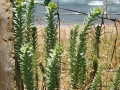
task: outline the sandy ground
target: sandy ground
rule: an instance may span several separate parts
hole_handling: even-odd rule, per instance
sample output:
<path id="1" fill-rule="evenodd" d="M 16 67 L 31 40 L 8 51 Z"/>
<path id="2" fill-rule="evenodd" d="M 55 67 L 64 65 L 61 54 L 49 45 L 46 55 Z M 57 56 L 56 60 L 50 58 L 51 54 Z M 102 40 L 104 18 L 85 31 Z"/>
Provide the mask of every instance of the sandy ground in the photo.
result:
<path id="1" fill-rule="evenodd" d="M 65 26 L 60 26 L 60 37 L 63 38 L 66 36 L 66 38 L 69 38 L 70 32 L 70 30 L 74 28 L 74 25 L 63 25 Z M 102 28 L 104 32 L 105 29 L 105 32 L 112 32 L 113 33 L 114 32 L 115 34 L 116 30 L 115 25 L 113 24 L 107 24 L 102 26 L 104 27 Z M 43 34 L 45 30 L 44 31 L 45 26 L 43 25 L 41 26 L 37 26 L 38 33 L 41 37 L 41 34 Z M 120 30 L 120 25 L 118 22 L 117 25 L 118 33 Z M 80 26 L 79 30 L 81 30 L 83 27 L 84 26 Z M 98 26 L 96 25 L 92 26 L 94 27 Z M 59 28 L 58 30 L 58 35 L 59 33 Z"/>

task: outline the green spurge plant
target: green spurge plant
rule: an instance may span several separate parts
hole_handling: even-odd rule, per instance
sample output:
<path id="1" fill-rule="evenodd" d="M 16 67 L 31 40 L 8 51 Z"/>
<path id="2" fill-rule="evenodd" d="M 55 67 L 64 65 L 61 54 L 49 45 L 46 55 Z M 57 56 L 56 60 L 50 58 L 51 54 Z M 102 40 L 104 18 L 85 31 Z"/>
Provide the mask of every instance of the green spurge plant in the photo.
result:
<path id="1" fill-rule="evenodd" d="M 33 50 L 35 51 L 31 52 L 35 54 L 34 55 L 33 57 L 35 57 L 31 59 L 33 59 L 31 63 L 33 63 L 33 67 L 31 68 L 34 68 L 34 71 L 30 73 L 34 73 L 34 76 L 32 77 L 36 77 L 33 79 L 36 79 L 32 81 L 36 82 L 34 84 L 36 89 L 34 90 L 38 90 L 38 69 L 37 65 L 38 67 L 37 62 L 36 50 L 37 46 L 37 31 L 36 27 L 32 27 L 32 25 L 34 18 L 35 7 L 34 0 L 30 0 L 28 6 L 27 4 L 26 15 L 26 19 L 27 17 L 26 21 L 26 25 L 27 27 L 25 31 L 26 34 L 25 35 L 26 39 L 25 42 L 30 43 L 31 43 L 31 46 L 33 46 Z"/>
<path id="2" fill-rule="evenodd" d="M 61 69 L 60 64 L 61 62 L 60 61 L 61 55 L 63 51 L 62 47 L 58 46 L 56 46 L 55 49 L 51 49 L 51 53 L 49 53 L 49 56 L 51 56 L 47 58 L 46 73 L 46 84 L 47 90 L 56 90 L 57 89 L 58 90 L 60 87 L 60 67 Z"/>
<path id="3" fill-rule="evenodd" d="M 100 90 L 100 86 L 99 86 L 101 82 L 101 77 L 103 69 L 103 66 L 101 64 L 100 67 L 99 67 L 95 76 L 91 85 L 91 86 L 90 90 Z"/>
<path id="4" fill-rule="evenodd" d="M 94 36 L 95 41 L 93 47 L 94 45 L 94 51 L 93 49 L 94 52 L 97 56 L 99 59 L 99 46 L 100 42 L 101 30 L 101 26 L 98 25 L 95 29 L 95 38 Z"/>
<path id="5" fill-rule="evenodd" d="M 71 30 L 70 35 L 70 51 L 69 49 L 70 55 L 70 62 L 71 70 L 70 68 L 71 79 L 71 83 L 72 89 L 75 89 L 79 87 L 78 83 L 79 81 L 77 77 L 76 78 L 77 73 L 78 72 L 76 72 L 78 67 L 75 65 L 77 64 L 76 60 L 76 56 L 77 52 L 76 54 L 77 50 L 76 52 L 77 48 L 77 41 L 78 31 L 79 25 L 77 25 L 79 24 L 75 25 L 74 29 Z"/>
<path id="6" fill-rule="evenodd" d="M 119 90 L 120 88 L 120 64 L 116 74 L 115 79 L 113 83 L 113 89 L 111 90 Z"/>
<path id="7" fill-rule="evenodd" d="M 53 2 L 51 2 L 47 5 L 49 6 L 46 6 L 47 16 L 46 14 L 47 26 L 45 27 L 46 35 L 46 42 L 45 40 L 46 44 L 46 57 L 49 57 L 50 49 L 54 49 L 56 44 L 57 36 L 56 38 L 57 34 L 56 21 L 55 11 L 57 10 L 57 4 Z"/>
<path id="8" fill-rule="evenodd" d="M 32 31 L 32 40 L 31 40 L 34 51 L 36 51 L 37 47 L 37 28 L 35 27 L 31 27 Z"/>
<path id="9" fill-rule="evenodd" d="M 87 20 L 86 18 L 84 24 L 85 25 L 79 36 L 79 42 L 77 52 L 77 60 L 78 72 L 78 76 L 79 84 L 82 85 L 83 85 L 86 77 L 86 57 L 85 57 L 87 46 L 87 42 L 86 37 L 88 33 L 86 32 L 88 31 L 90 26 L 91 26 L 91 24 L 94 20 L 98 18 L 98 16 L 102 13 L 102 9 L 100 8 L 95 8 L 89 13 L 88 14 Z"/>
<path id="10" fill-rule="evenodd" d="M 32 23 L 34 18 L 34 10 L 35 6 L 34 4 L 34 0 L 32 0 L 26 1 L 27 4 L 23 4 L 25 3 L 25 0 L 21 1 L 20 0 L 16 0 L 15 7 L 15 13 L 14 26 L 15 34 L 14 32 L 15 42 L 15 52 L 17 53 L 16 55 L 18 58 L 17 59 L 19 66 L 20 64 L 19 70 L 21 70 L 22 74 L 21 72 L 20 76 L 21 74 L 20 79 L 22 76 L 23 80 L 23 81 L 25 85 L 28 90 L 38 90 L 38 78 L 37 67 L 36 62 L 37 64 L 37 58 L 35 58 L 36 51 L 37 45 L 37 31 L 36 27 L 32 27 Z M 21 90 L 24 88 L 20 89 Z M 24 50 L 25 48 L 25 52 Z M 18 67 L 17 65 L 16 67 Z M 34 68 L 34 72 L 33 70 Z M 28 62 L 30 63 L 27 63 Z"/>
<path id="11" fill-rule="evenodd" d="M 24 45 L 26 45 L 26 44 L 31 45 L 27 47 L 32 47 L 32 49 L 34 50 L 29 53 L 25 54 L 25 55 L 24 57 L 24 52 L 23 54 L 21 50 L 21 58 L 22 56 L 22 54 L 24 58 L 25 57 L 27 57 L 22 59 L 22 57 L 21 59 L 22 61 L 21 60 L 21 65 L 22 77 L 24 77 L 23 80 L 25 84 L 27 89 L 30 90 L 38 90 L 38 70 L 36 62 L 37 63 L 36 53 L 37 43 L 37 31 L 36 27 L 32 27 L 31 28 L 34 17 L 34 10 L 35 6 L 34 4 L 34 0 L 29 0 L 31 1 L 27 2 L 28 3 L 26 7 L 26 26 L 24 34 L 24 37 L 26 37 L 24 40 Z M 30 81 L 31 79 L 31 83 L 28 83 L 28 77 Z M 24 62 L 28 62 L 28 59 L 30 63 L 26 63 Z M 29 59 L 30 55 L 32 55 L 31 58 L 30 57 Z M 27 68 L 25 68 L 25 65 L 26 65 Z M 25 73 L 29 72 L 28 74 Z M 26 46 L 22 46 L 24 47 Z M 23 64 L 24 66 L 22 66 Z M 29 69 L 27 69 L 28 67 Z M 24 68 L 26 69 L 23 69 Z M 30 69 L 30 72 L 29 71 Z"/>
<path id="12" fill-rule="evenodd" d="M 85 82 L 86 76 L 86 56 L 85 58 L 87 47 L 87 40 L 86 38 L 88 33 L 86 32 L 88 31 L 90 26 L 91 26 L 91 24 L 94 20 L 98 18 L 98 16 L 102 13 L 102 9 L 100 8 L 94 8 L 89 14 L 88 12 L 88 17 L 86 18 L 84 23 L 84 27 L 80 34 L 79 35 L 79 41 L 77 47 L 77 49 L 74 48 L 77 46 L 73 45 L 76 46 L 72 49 L 76 51 L 73 51 L 75 56 L 74 56 L 75 58 L 73 59 L 75 59 L 71 67 L 76 67 L 78 69 L 74 69 L 77 70 L 73 72 L 75 73 L 71 72 L 71 75 L 72 77 L 70 78 L 74 79 L 76 79 L 71 81 L 76 81 L 77 79 L 77 82 L 74 82 L 74 84 L 76 84 L 75 88 L 72 89 L 77 89 L 77 90 L 81 88 L 81 86 L 82 88 Z M 74 54 L 70 54 L 71 56 L 69 57 L 73 57 L 73 55 Z M 72 41 L 76 42 L 75 40 Z M 74 76 L 72 76 L 72 75 L 76 75 Z M 70 43 L 72 44 L 71 41 Z M 72 51 L 70 52 L 72 53 Z M 71 69 L 72 72 L 72 68 Z M 71 83 L 73 84 L 73 82 Z M 74 77 L 76 78 L 73 78 Z"/>
<path id="13" fill-rule="evenodd" d="M 98 66 L 99 52 L 99 48 L 100 40 L 101 30 L 101 26 L 98 25 L 95 29 L 95 33 L 93 46 L 93 50 L 92 59 L 94 72 L 93 78 L 94 77 L 96 72 L 97 72 Z"/>
<path id="14" fill-rule="evenodd" d="M 32 45 L 34 42 L 32 42 L 35 37 L 32 35 L 36 35 L 36 27 L 31 27 L 34 19 L 34 11 L 35 11 L 34 7 L 35 9 L 34 0 L 30 0 L 26 3 L 28 3 L 26 6 L 26 10 L 25 8 L 26 14 L 26 20 L 25 18 L 26 22 L 25 25 L 26 23 L 26 28 L 24 29 L 26 29 L 24 33 L 26 35 L 23 37 L 26 37 L 25 42 L 31 42 Z"/>
<path id="15" fill-rule="evenodd" d="M 50 56 L 49 56 L 51 52 L 51 49 L 55 49 L 55 48 L 57 41 L 57 31 L 56 22 L 56 18 L 55 13 L 57 9 L 57 4 L 53 2 L 50 2 L 50 0 L 45 0 L 45 2 L 44 2 L 46 5 L 46 12 L 47 12 L 46 16 L 47 26 L 45 28 L 46 37 L 45 41 L 46 45 L 45 43 L 46 55 L 45 68 L 46 68 L 47 62 L 48 62 L 48 58 L 50 58 Z M 42 62 L 40 65 L 41 70 L 43 73 L 43 82 L 47 83 L 46 82 L 46 77 L 48 77 L 44 75 L 46 74 L 47 76 L 46 71 L 46 69 L 45 70 L 43 67 Z M 44 88 L 49 87 L 45 85 L 41 88 Z"/>
<path id="16" fill-rule="evenodd" d="M 15 6 L 14 10 L 15 14 L 13 22 L 14 22 L 14 27 L 13 25 L 14 31 L 14 41 L 15 55 L 15 72 L 17 79 L 16 80 L 16 84 L 18 85 L 16 85 L 18 89 L 19 90 L 23 90 L 23 85 L 21 77 L 20 66 L 19 59 L 20 61 L 20 55 L 19 57 L 21 45 L 23 44 L 23 37 L 24 39 L 23 35 L 25 27 L 25 10 L 23 10 L 27 7 L 24 5 L 22 5 L 23 2 L 19 0 L 15 0 Z"/>
<path id="17" fill-rule="evenodd" d="M 34 84 L 34 80 L 33 65 L 33 47 L 29 44 L 31 43 L 24 43 L 26 44 L 22 45 L 21 49 L 20 58 L 21 62 L 20 63 L 22 76 L 25 86 L 26 84 L 26 89 L 29 90 L 35 90 L 34 87 L 35 89 Z"/>
<path id="18" fill-rule="evenodd" d="M 39 90 L 38 86 L 39 88 L 38 84 L 38 80 L 39 82 L 38 77 L 38 60 L 37 62 L 38 56 L 36 48 L 37 50 L 37 31 L 36 27 L 32 27 L 32 38 L 31 42 L 32 40 L 33 51 L 34 49 L 33 54 L 34 52 L 33 59 L 33 63 L 34 73 L 35 77 L 34 75 L 35 79 L 35 87 L 36 89 L 34 90 Z"/>

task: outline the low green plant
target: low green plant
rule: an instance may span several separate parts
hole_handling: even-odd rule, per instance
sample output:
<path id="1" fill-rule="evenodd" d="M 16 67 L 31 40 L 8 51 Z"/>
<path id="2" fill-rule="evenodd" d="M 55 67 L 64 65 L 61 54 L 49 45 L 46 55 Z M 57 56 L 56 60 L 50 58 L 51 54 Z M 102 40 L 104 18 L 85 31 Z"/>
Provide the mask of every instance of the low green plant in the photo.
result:
<path id="1" fill-rule="evenodd" d="M 93 63 L 92 67 L 94 71 L 92 78 L 93 76 L 93 78 L 90 79 L 93 79 L 95 75 L 97 71 L 98 67 L 98 57 L 94 54 L 93 53 L 92 59 L 92 63 Z"/>
<path id="2" fill-rule="evenodd" d="M 99 46 L 100 42 L 101 30 L 101 26 L 98 25 L 95 29 L 95 32 L 93 45 L 93 49 L 92 52 L 93 50 L 92 55 L 92 59 L 94 72 L 93 77 L 94 77 L 96 73 L 98 68 L 98 64 L 99 54 Z"/>
<path id="3" fill-rule="evenodd" d="M 95 76 L 91 85 L 91 86 L 90 90 L 100 90 L 101 77 L 103 69 L 103 65 L 99 65 L 101 66 L 99 67 Z"/>
<path id="4" fill-rule="evenodd" d="M 46 71 L 46 75 L 45 73 L 46 79 L 46 86 L 47 90 L 59 90 L 60 88 L 60 69 L 61 69 L 60 65 L 61 61 L 60 63 L 61 59 L 60 61 L 61 55 L 63 51 L 62 47 L 58 46 L 56 46 L 55 49 L 51 49 L 51 53 L 49 53 L 49 57 L 47 58 Z"/>
<path id="5" fill-rule="evenodd" d="M 29 90 L 35 90 L 34 87 L 35 89 L 34 84 L 34 80 L 33 65 L 33 48 L 30 43 L 24 43 L 26 44 L 22 45 L 21 49 L 20 58 L 20 64 L 22 76 L 25 86 L 26 84 L 26 89 Z"/>
<path id="6" fill-rule="evenodd" d="M 37 47 L 38 49 L 37 42 L 37 36 L 38 38 L 37 32 L 37 28 L 35 27 L 31 27 L 31 33 L 32 31 L 31 35 L 31 39 L 32 37 L 31 42 L 31 46 L 33 46 L 33 65 L 34 73 L 33 71 L 34 75 L 35 78 L 33 79 L 35 79 L 34 82 L 35 87 L 36 89 L 34 90 L 39 90 L 39 86 L 38 85 L 39 80 L 38 77 L 39 79 L 38 74 L 38 54 Z"/>
<path id="7" fill-rule="evenodd" d="M 113 90 L 119 90 L 120 88 L 120 64 L 116 74 L 113 84 Z"/>
<path id="8" fill-rule="evenodd" d="M 69 50 L 70 54 L 70 67 L 71 65 L 70 71 L 71 79 L 71 83 L 72 89 L 77 89 L 79 87 L 78 83 L 79 81 L 77 77 L 75 76 L 79 73 L 77 73 L 77 68 L 79 68 L 75 65 L 77 65 L 76 56 L 77 52 L 76 54 L 77 50 L 77 43 L 78 31 L 79 25 L 77 25 L 79 24 L 75 25 L 73 29 L 71 30 L 70 35 L 70 46 Z"/>
<path id="9" fill-rule="evenodd" d="M 38 74 L 38 54 L 36 53 L 38 53 L 36 49 L 38 48 L 37 45 L 37 28 L 35 27 L 31 27 L 32 31 L 32 40 L 31 40 L 33 48 L 34 51 L 32 52 L 34 53 L 33 58 L 33 65 L 34 71 L 35 83 L 35 87 L 36 89 L 34 90 L 39 90 L 38 81 L 39 83 Z"/>
<path id="10" fill-rule="evenodd" d="M 35 27 L 31 27 L 32 31 L 32 40 L 31 40 L 34 51 L 36 51 L 37 47 L 37 36 L 38 38 L 37 32 L 37 28 Z"/>
<path id="11" fill-rule="evenodd" d="M 95 36 L 94 37 L 95 41 L 93 47 L 94 45 L 94 50 L 93 51 L 97 56 L 99 59 L 99 50 L 100 52 L 99 47 L 100 42 L 101 30 L 101 26 L 98 25 L 95 29 Z"/>

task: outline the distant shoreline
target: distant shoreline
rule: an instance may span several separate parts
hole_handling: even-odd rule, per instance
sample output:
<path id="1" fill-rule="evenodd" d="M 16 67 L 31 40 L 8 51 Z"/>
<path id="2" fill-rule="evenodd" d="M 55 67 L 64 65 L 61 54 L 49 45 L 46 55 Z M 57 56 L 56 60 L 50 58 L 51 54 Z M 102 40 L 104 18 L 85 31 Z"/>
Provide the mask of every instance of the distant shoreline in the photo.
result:
<path id="1" fill-rule="evenodd" d="M 80 24 L 78 25 L 85 26 L 83 24 L 77 23 L 62 23 L 61 22 L 60 27 L 71 27 L 75 25 L 76 24 Z M 103 24 L 102 24 L 104 26 L 108 26 L 108 24 L 111 28 L 112 27 L 114 26 L 114 22 L 107 22 Z M 34 26 L 39 27 L 44 27 L 48 24 L 41 24 L 43 25 L 39 24 L 35 24 Z M 94 22 L 93 26 L 102 25 L 100 24 L 102 23 L 101 22 L 97 23 L 99 22 L 95 23 Z"/>
<path id="2" fill-rule="evenodd" d="M 64 29 L 63 28 L 65 29 L 68 28 L 72 28 L 76 25 L 74 24 L 70 24 L 72 25 L 62 25 L 61 24 L 60 29 Z M 115 25 L 110 23 L 106 23 L 108 24 L 104 24 L 101 26 L 105 27 L 103 26 L 108 27 L 115 27 Z M 45 25 L 35 25 L 39 30 L 40 28 L 43 29 L 47 26 Z M 100 25 L 102 24 L 95 24 L 90 26 L 94 26 L 97 27 L 95 26 Z M 85 25 L 80 25 L 82 27 Z M 120 27 L 120 25 L 118 26 L 117 24 L 117 27 Z"/>

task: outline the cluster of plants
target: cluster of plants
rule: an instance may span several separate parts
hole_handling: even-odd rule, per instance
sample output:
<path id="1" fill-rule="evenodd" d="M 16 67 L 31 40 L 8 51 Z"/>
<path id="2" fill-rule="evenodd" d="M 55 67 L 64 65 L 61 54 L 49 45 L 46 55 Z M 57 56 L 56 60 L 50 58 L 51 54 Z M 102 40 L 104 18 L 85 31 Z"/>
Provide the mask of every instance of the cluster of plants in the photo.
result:
<path id="1" fill-rule="evenodd" d="M 15 4 L 14 13 L 15 14 L 13 22 L 14 22 L 14 27 L 13 25 L 14 33 L 14 40 L 15 56 L 15 71 L 16 77 L 17 89 L 20 90 L 24 90 L 24 85 L 27 90 L 38 90 L 38 75 L 37 58 L 36 54 L 37 44 L 37 29 L 32 24 L 34 19 L 34 15 L 35 7 L 34 0 L 24 1 L 26 0 L 15 0 Z"/>
<path id="2" fill-rule="evenodd" d="M 45 27 L 45 37 L 46 35 L 45 42 L 45 56 L 44 65 L 43 65 L 37 61 L 39 52 L 37 52 L 38 45 L 37 38 L 37 28 L 33 26 L 35 7 L 35 5 L 34 0 L 15 0 L 15 5 L 14 12 L 15 14 L 13 22 L 14 22 L 13 29 L 14 27 L 14 34 L 15 62 L 15 66 L 16 82 L 18 90 L 24 90 L 24 88 L 27 90 L 39 90 L 39 85 L 38 83 L 40 82 L 38 78 L 39 76 L 38 68 L 40 65 L 41 72 L 42 72 L 45 84 L 43 90 L 45 89 L 50 90 L 60 90 L 60 85 L 61 65 L 61 60 L 62 54 L 64 51 L 63 47 L 58 44 L 58 40 L 57 35 L 58 34 L 56 25 L 58 25 L 57 21 L 57 17 L 55 13 L 57 12 L 58 8 L 57 4 L 54 2 L 49 1 L 51 0 L 45 0 L 46 16 L 47 25 Z M 76 24 L 70 33 L 70 38 L 69 40 L 70 44 L 69 48 L 70 68 L 69 72 L 70 72 L 71 85 L 71 89 L 74 90 L 83 90 L 87 89 L 94 90 L 100 90 L 102 72 L 104 68 L 104 64 L 99 64 L 99 52 L 100 52 L 99 48 L 102 26 L 98 26 L 95 28 L 94 37 L 94 41 L 92 44 L 92 55 L 90 60 L 92 63 L 93 74 L 92 75 L 91 81 L 88 87 L 86 85 L 87 81 L 86 80 L 87 76 L 86 74 L 88 69 L 87 68 L 87 63 L 88 59 L 86 54 L 87 50 L 87 45 L 89 44 L 88 39 L 90 28 L 92 24 L 101 14 L 103 12 L 101 8 L 95 8 L 91 10 L 84 22 L 84 27 L 81 31 L 80 29 L 80 25 Z M 119 79 L 120 73 L 120 67 L 119 67 L 115 78 L 113 83 L 111 87 L 112 90 L 119 90 L 120 82 L 120 77 Z"/>

